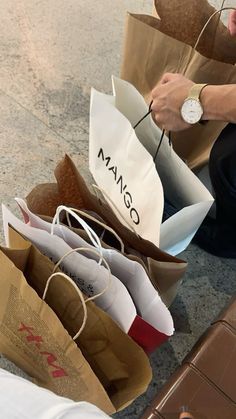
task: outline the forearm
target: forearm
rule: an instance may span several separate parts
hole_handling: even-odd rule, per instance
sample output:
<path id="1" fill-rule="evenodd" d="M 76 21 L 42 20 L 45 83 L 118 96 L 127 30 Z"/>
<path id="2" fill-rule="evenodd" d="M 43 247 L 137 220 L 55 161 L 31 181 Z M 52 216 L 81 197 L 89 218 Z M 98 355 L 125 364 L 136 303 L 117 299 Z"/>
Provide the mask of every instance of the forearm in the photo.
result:
<path id="1" fill-rule="evenodd" d="M 202 119 L 207 120 L 216 120 L 236 123 L 236 84 L 232 84 L 230 85 L 222 85 L 218 86 L 212 85 L 206 86 L 203 90 L 201 94 L 201 100 L 204 110 L 204 114 Z"/>

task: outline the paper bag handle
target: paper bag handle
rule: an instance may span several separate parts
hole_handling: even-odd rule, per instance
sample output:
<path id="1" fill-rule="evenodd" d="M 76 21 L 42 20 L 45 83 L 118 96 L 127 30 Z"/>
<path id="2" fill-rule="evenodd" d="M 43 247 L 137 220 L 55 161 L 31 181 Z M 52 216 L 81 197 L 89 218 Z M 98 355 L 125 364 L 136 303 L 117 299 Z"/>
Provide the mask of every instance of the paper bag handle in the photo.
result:
<path id="1" fill-rule="evenodd" d="M 69 209 L 79 214 L 92 221 L 103 228 L 105 230 L 110 232 L 116 239 L 119 243 L 121 248 L 121 253 L 124 253 L 124 244 L 120 237 L 119 236 L 115 231 L 115 230 L 98 220 L 96 218 L 85 212 L 72 207 Z M 70 228 L 71 226 L 71 222 L 70 224 L 69 216 L 67 220 L 68 222 Z"/>
<path id="2" fill-rule="evenodd" d="M 234 7 L 224 7 L 226 0 L 223 0 L 221 6 L 221 8 L 217 10 L 210 16 L 205 24 L 202 29 L 193 47 L 193 51 L 195 51 L 196 50 L 203 35 L 206 29 L 213 18 L 218 14 L 219 14 L 219 19 L 222 12 L 228 10 L 236 10 L 236 8 Z M 185 69 L 184 69 L 182 73 L 184 76 L 186 72 L 191 61 L 193 53 L 191 53 L 190 58 L 186 65 Z M 158 0 L 155 0 L 155 6 L 157 10 L 157 6 Z M 214 47 L 213 48 L 214 50 Z"/>
<path id="3" fill-rule="evenodd" d="M 60 223 L 60 214 L 63 210 L 68 214 L 69 214 L 77 220 L 84 229 L 86 232 L 92 243 L 95 247 L 99 249 L 101 255 L 102 253 L 102 249 L 101 242 L 99 238 L 92 228 L 80 217 L 70 208 L 63 205 L 59 205 L 57 209 L 51 225 L 51 235 L 55 234 L 54 233 L 54 228 L 56 224 L 59 225 Z"/>
<path id="4" fill-rule="evenodd" d="M 222 7 L 218 10 L 217 10 L 210 16 L 205 24 L 202 29 L 197 39 L 192 51 L 190 55 L 190 57 L 182 73 L 184 76 L 191 62 L 193 55 L 193 54 L 196 50 L 202 36 L 207 27 L 211 21 L 217 14 L 221 14 L 222 11 L 229 10 L 236 10 L 236 8 L 232 7 Z M 226 0 L 224 0 L 222 4 L 224 5 L 224 4 Z"/>
<path id="5" fill-rule="evenodd" d="M 72 215 L 83 227 L 91 241 L 93 245 L 97 248 L 102 252 L 102 247 L 101 242 L 99 238 L 92 228 L 80 217 L 77 217 L 76 214 L 79 214 L 92 221 L 96 223 L 103 228 L 113 234 L 113 235 L 117 240 L 120 244 L 121 249 L 121 253 L 124 253 L 124 244 L 123 242 L 117 233 L 110 227 L 98 220 L 94 217 L 87 213 L 78 209 L 72 207 L 60 206 L 59 206 L 53 219 L 51 229 L 51 235 L 52 233 L 53 235 L 55 223 L 59 225 L 60 221 L 59 216 L 61 211 L 64 210 L 66 211 L 67 222 L 68 222 L 69 227 L 72 227 L 68 214 Z M 94 240 L 91 236 L 91 233 L 93 237 L 94 235 Z M 83 220 L 83 225 L 82 223 Z"/>
<path id="6" fill-rule="evenodd" d="M 101 292 L 93 296 L 86 299 L 84 298 L 83 294 L 79 288 L 71 278 L 67 275 L 61 272 L 55 272 L 55 271 L 66 257 L 75 252 L 80 251 L 95 253 L 100 257 L 100 253 L 94 249 L 83 248 L 82 247 L 73 249 L 64 254 L 59 261 L 55 264 L 52 275 L 48 278 L 42 298 L 43 302 L 45 300 L 48 289 L 52 279 L 57 276 L 61 276 L 67 279 L 67 280 L 75 289 L 81 301 L 84 313 L 84 316 L 82 324 L 78 332 L 74 335 L 73 340 L 75 341 L 80 335 L 84 329 L 88 317 L 87 312 L 87 308 L 86 303 L 94 300 L 103 295 L 107 291 L 110 286 L 111 282 L 111 271 L 109 266 L 104 257 L 102 259 L 108 271 L 108 281 L 105 289 Z"/>
<path id="7" fill-rule="evenodd" d="M 223 7 L 218 10 L 217 10 L 210 16 L 205 24 L 202 29 L 194 46 L 193 48 L 195 51 L 197 47 L 204 32 L 211 21 L 217 14 L 221 14 L 222 11 L 231 10 L 236 10 L 236 7 Z M 226 0 L 224 0 L 223 4 L 224 4 Z"/>
<path id="8" fill-rule="evenodd" d="M 48 279 L 46 285 L 42 298 L 43 301 L 45 301 L 46 295 L 50 284 L 52 279 L 57 276 L 60 276 L 66 278 L 69 283 L 74 287 L 81 301 L 84 313 L 84 316 L 82 324 L 78 332 L 74 335 L 73 340 L 76 340 L 80 335 L 84 329 L 87 319 L 87 311 L 86 302 L 81 291 L 76 285 L 71 278 L 67 275 L 61 272 L 56 272 L 58 273 L 53 273 Z"/>
<path id="9" fill-rule="evenodd" d="M 79 248 L 72 249 L 63 255 L 60 259 L 55 265 L 53 270 L 53 274 L 54 273 L 56 269 L 60 266 L 61 262 L 68 256 L 73 253 L 78 251 L 86 253 L 89 252 L 95 254 L 100 257 L 100 258 L 103 262 L 105 266 L 108 271 L 108 279 L 107 284 L 103 291 L 93 296 L 86 299 L 85 298 L 85 303 L 87 303 L 89 301 L 93 301 L 103 295 L 109 288 L 111 284 L 111 271 L 109 266 L 107 262 L 103 256 L 101 256 L 99 252 L 95 249 L 83 247 L 79 247 Z"/>

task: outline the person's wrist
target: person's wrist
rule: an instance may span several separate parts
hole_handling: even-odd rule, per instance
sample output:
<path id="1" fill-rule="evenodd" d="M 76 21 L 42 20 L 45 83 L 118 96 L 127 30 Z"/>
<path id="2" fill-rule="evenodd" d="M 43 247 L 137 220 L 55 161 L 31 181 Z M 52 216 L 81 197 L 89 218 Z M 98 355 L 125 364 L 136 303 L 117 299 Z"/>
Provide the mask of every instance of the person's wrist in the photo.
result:
<path id="1" fill-rule="evenodd" d="M 211 85 L 207 85 L 202 91 L 200 96 L 200 100 L 202 104 L 203 109 L 203 113 L 202 120 L 220 120 L 221 118 L 220 96 L 220 86 Z"/>

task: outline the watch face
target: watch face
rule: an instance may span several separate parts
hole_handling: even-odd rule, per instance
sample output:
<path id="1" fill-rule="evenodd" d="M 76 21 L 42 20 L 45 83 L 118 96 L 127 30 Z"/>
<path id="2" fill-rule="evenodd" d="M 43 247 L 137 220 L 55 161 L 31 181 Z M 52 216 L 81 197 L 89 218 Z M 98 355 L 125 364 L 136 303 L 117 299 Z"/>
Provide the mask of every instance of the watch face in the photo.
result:
<path id="1" fill-rule="evenodd" d="M 203 109 L 199 100 L 188 98 L 190 99 L 185 100 L 185 101 L 181 109 L 181 114 L 184 121 L 190 124 L 194 124 L 200 121 L 201 118 L 203 114 Z"/>

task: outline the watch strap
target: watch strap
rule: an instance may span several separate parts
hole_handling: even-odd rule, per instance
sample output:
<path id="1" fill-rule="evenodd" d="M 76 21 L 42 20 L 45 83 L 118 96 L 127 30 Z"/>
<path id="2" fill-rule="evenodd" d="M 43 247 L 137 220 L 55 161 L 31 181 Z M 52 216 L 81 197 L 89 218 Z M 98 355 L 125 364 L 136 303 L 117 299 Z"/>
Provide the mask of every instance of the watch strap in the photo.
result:
<path id="1" fill-rule="evenodd" d="M 199 100 L 201 92 L 202 92 L 203 88 L 207 86 L 208 84 L 206 83 L 204 84 L 194 84 L 191 88 L 189 92 L 188 98 L 186 99 L 192 99 Z"/>

